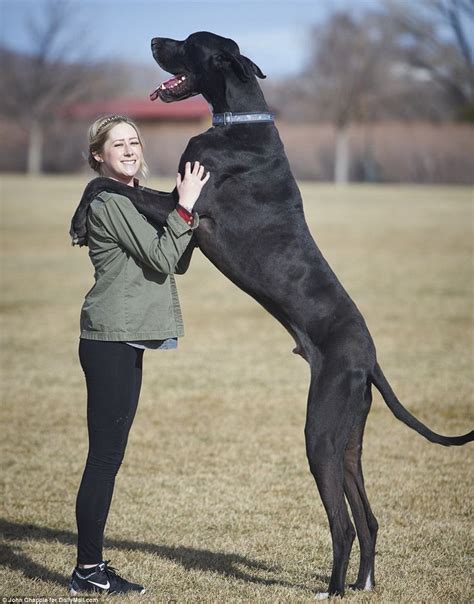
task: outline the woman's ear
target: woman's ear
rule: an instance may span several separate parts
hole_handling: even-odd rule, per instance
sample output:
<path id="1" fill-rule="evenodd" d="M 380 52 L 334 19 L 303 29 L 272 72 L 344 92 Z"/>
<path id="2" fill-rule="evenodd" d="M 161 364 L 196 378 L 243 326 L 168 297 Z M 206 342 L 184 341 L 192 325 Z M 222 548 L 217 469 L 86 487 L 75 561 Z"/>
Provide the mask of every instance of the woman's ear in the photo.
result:
<path id="1" fill-rule="evenodd" d="M 103 160 L 100 154 L 96 153 L 98 154 L 93 154 L 93 157 L 97 162 L 102 163 L 103 163 Z"/>

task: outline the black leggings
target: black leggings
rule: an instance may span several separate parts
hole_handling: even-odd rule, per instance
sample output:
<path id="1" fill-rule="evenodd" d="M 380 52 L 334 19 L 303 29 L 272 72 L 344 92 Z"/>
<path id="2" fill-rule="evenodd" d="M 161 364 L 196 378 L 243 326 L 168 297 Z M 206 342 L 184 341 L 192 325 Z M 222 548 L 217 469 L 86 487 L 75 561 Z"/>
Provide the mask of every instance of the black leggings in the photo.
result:
<path id="1" fill-rule="evenodd" d="M 102 561 L 103 535 L 113 493 L 115 478 L 123 459 L 129 433 L 136 411 L 141 387 L 143 350 L 135 348 L 123 342 L 110 342 L 81 339 L 79 347 L 80 362 L 85 374 L 87 389 L 87 419 L 89 439 L 89 451 L 76 503 L 76 516 L 78 532 L 78 564 L 94 564 Z"/>

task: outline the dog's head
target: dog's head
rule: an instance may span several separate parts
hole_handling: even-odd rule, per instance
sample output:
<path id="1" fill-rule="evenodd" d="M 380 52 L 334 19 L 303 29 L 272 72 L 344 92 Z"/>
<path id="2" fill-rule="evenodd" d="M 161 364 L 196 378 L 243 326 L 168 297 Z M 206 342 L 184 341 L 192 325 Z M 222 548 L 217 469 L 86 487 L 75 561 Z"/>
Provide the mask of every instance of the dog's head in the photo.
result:
<path id="1" fill-rule="evenodd" d="M 209 101 L 218 92 L 225 89 L 226 81 L 232 78 L 236 78 L 242 82 L 247 82 L 256 76 L 260 78 L 266 77 L 255 63 L 241 54 L 238 46 L 233 40 L 216 35 L 209 32 L 199 32 L 191 34 L 185 41 L 179 41 L 167 38 L 153 38 L 151 43 L 153 56 L 160 67 L 174 76 L 160 85 L 150 96 L 151 100 L 159 98 L 165 102 L 178 101 L 202 93 Z"/>

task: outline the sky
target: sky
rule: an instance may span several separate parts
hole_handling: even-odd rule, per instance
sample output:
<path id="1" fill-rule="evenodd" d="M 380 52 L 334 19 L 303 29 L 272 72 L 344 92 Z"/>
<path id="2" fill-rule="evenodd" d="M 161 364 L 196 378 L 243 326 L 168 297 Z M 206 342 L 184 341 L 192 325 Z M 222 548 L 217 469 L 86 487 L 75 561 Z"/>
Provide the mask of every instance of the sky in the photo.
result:
<path id="1" fill-rule="evenodd" d="M 71 30 L 77 27 L 77 31 L 87 30 L 89 44 L 88 53 L 91 59 L 115 59 L 154 65 L 150 50 L 150 38 L 157 36 L 184 39 L 192 32 L 204 30 L 234 39 L 240 46 L 241 52 L 256 62 L 268 76 L 285 76 L 303 71 L 310 47 L 309 36 L 311 26 L 321 22 L 328 13 L 336 8 L 350 8 L 354 13 L 377 2 L 374 0 L 245 0 L 241 1 L 231 0 L 205 1 L 201 0 L 176 0 L 170 1 L 152 0 L 68 0 L 77 13 L 71 24 Z M 9 48 L 27 52 L 31 47 L 31 40 L 28 33 L 28 22 L 30 18 L 40 19 L 46 0 L 0 0 L 0 42 Z"/>

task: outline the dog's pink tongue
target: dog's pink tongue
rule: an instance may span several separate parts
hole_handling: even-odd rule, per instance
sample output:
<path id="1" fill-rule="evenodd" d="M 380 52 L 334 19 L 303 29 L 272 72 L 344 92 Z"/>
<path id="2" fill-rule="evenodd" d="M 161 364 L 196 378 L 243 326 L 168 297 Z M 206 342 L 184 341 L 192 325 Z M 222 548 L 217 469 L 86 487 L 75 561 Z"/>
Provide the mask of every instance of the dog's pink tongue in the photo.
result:
<path id="1" fill-rule="evenodd" d="M 159 97 L 159 93 L 160 89 L 163 90 L 170 87 L 173 84 L 179 79 L 179 76 L 173 76 L 173 77 L 165 81 L 155 90 L 150 94 L 150 100 L 154 101 L 155 100 Z"/>
<path id="2" fill-rule="evenodd" d="M 163 81 L 163 85 L 166 89 L 170 85 L 172 84 L 179 79 L 179 76 L 173 76 L 173 77 L 169 79 L 164 82 Z"/>
<path id="3" fill-rule="evenodd" d="M 151 93 L 149 97 L 151 101 L 155 101 L 159 96 L 159 93 L 160 87 L 159 87 Z"/>

